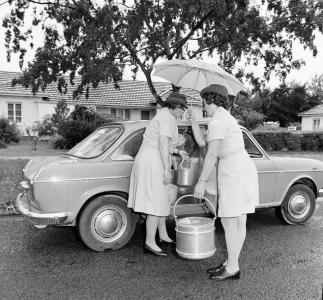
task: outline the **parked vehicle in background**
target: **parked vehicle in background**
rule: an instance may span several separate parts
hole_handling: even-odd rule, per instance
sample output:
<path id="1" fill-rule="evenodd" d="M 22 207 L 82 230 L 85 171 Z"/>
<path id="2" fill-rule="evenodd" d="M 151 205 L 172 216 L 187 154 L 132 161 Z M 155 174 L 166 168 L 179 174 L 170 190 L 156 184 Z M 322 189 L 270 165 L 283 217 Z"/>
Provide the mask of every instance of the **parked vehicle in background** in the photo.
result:
<path id="1" fill-rule="evenodd" d="M 38 158 L 30 160 L 23 170 L 25 179 L 20 185 L 26 190 L 17 196 L 16 205 L 19 211 L 38 228 L 44 228 L 48 226 L 75 226 L 83 242 L 92 250 L 101 251 L 108 249 L 118 249 L 125 245 L 132 237 L 138 217 L 133 211 L 127 208 L 127 202 L 130 174 L 133 162 L 141 144 L 144 131 L 148 121 L 126 121 L 106 125 L 101 127 L 65 154 L 60 156 L 46 159 Z M 323 181 L 323 163 L 317 160 L 292 157 L 269 157 L 247 129 L 242 128 L 246 150 L 257 166 L 259 176 L 260 208 L 268 208 L 275 207 L 278 216 L 288 224 L 303 224 L 311 217 L 315 209 L 316 198 L 322 195 Z M 199 148 L 193 137 L 191 129 L 187 122 L 179 122 L 179 130 L 183 143 L 182 147 L 189 153 L 190 161 L 198 175 L 205 152 L 203 148 Z M 190 197 L 176 208 L 176 216 L 209 213 L 207 206 L 199 200 Z M 178 186 L 178 196 L 193 193 L 194 183 L 190 186 Z M 206 126 L 205 120 L 200 126 Z"/>

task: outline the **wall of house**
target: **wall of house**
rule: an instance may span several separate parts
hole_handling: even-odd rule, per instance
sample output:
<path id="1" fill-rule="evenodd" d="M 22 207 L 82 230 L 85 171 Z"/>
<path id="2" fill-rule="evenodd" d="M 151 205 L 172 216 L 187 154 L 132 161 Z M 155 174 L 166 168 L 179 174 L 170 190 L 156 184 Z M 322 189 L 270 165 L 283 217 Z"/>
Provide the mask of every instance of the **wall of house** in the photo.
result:
<path id="1" fill-rule="evenodd" d="M 106 117 L 112 116 L 112 114 L 111 110 L 113 109 L 120 110 L 115 113 L 117 113 L 116 117 L 120 117 L 126 119 L 125 110 L 127 108 L 113 108 L 101 106 L 97 106 L 96 108 L 96 112 L 100 115 Z M 128 120 L 141 120 L 141 111 L 146 109 L 136 108 L 131 108 L 130 111 L 130 119 Z M 149 112 L 149 119 L 152 119 L 153 115 L 154 117 L 154 112 L 155 111 L 151 110 Z M 122 115 L 119 114 L 122 113 Z"/>
<path id="2" fill-rule="evenodd" d="M 35 97 L 31 97 L 23 96 L 15 95 L 17 96 L 11 95 L 0 95 L 0 115 L 6 117 L 7 119 L 8 115 L 8 104 L 11 103 L 20 103 L 21 105 L 21 121 L 20 123 L 16 123 L 17 127 L 21 130 L 22 134 L 25 134 L 25 129 L 26 127 L 31 125 L 37 118 L 39 113 L 38 109 L 38 105 L 36 101 L 38 99 Z"/>
<path id="3" fill-rule="evenodd" d="M 26 128 L 32 125 L 36 121 L 42 121 L 44 116 L 48 114 L 52 114 L 55 110 L 55 103 L 46 102 L 42 101 L 40 97 L 33 97 L 14 95 L 7 96 L 3 95 L 0 95 L 0 116 L 7 118 L 8 116 L 8 103 L 21 103 L 21 122 L 16 124 L 20 131 L 21 131 L 22 135 L 26 135 Z M 74 105 L 68 105 L 71 112 L 74 108 Z"/>
<path id="4" fill-rule="evenodd" d="M 314 131 L 314 119 L 319 120 L 319 127 L 315 130 L 323 130 L 323 116 L 318 116 L 312 117 L 314 116 L 310 116 L 308 117 L 304 116 L 302 117 L 301 126 L 301 130 L 304 131 Z"/>

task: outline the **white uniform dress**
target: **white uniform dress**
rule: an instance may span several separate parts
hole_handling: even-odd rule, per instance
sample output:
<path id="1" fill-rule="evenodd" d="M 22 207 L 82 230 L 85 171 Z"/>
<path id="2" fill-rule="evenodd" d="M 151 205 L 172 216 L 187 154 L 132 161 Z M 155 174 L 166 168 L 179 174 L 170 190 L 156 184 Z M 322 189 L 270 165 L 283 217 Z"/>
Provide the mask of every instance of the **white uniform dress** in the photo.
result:
<path id="1" fill-rule="evenodd" d="M 158 140 L 161 135 L 169 137 L 171 140 L 171 145 L 177 144 L 178 140 L 178 129 L 176 120 L 172 114 L 170 113 L 168 108 L 163 108 L 151 121 L 148 125 L 144 134 L 142 145 L 135 159 L 131 174 L 129 192 L 128 207 L 133 208 L 135 212 L 140 212 L 151 215 L 160 216 L 168 216 L 170 212 L 169 189 L 169 185 L 165 185 L 163 182 L 164 178 L 164 167 L 158 145 Z"/>
<path id="2" fill-rule="evenodd" d="M 258 176 L 256 166 L 245 150 L 242 132 L 237 122 L 231 114 L 225 109 L 219 106 L 208 124 L 207 141 L 216 140 L 221 140 L 218 155 L 219 159 L 218 174 L 218 217 L 236 217 L 245 214 L 255 212 L 255 206 L 259 203 Z"/>

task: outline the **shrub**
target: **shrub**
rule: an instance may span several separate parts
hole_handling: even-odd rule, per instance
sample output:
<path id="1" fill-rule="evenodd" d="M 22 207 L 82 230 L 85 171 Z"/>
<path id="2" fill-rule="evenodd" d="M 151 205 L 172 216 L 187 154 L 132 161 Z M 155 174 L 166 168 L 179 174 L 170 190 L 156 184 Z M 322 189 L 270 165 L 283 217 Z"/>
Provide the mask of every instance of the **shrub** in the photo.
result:
<path id="1" fill-rule="evenodd" d="M 13 142 L 19 142 L 20 133 L 16 125 L 17 124 L 10 124 L 8 120 L 7 119 L 2 117 L 1 119 L 0 117 L 0 141 L 1 141 L 8 144 L 8 143 Z"/>
<path id="2" fill-rule="evenodd" d="M 68 149 L 67 146 L 68 143 L 67 142 L 63 137 L 57 134 L 58 135 L 54 135 L 56 136 L 51 137 L 50 141 L 49 141 L 51 145 L 52 145 L 54 149 Z"/>
<path id="3" fill-rule="evenodd" d="M 59 142 L 65 145 L 64 146 L 63 149 L 69 149 L 71 148 L 82 140 L 90 134 L 96 129 L 96 124 L 94 123 L 89 123 L 85 121 L 71 120 L 69 120 L 64 122 L 59 126 L 58 130 L 58 134 L 62 136 L 64 141 Z"/>
<path id="4" fill-rule="evenodd" d="M 4 142 L 0 140 L 0 148 L 7 148 L 7 144 Z"/>
<path id="5" fill-rule="evenodd" d="M 293 151 L 323 151 L 323 133 L 306 133 L 298 134 L 300 133 L 282 132 L 276 132 L 274 131 L 270 132 L 266 131 L 262 132 L 258 131 L 259 132 L 253 132 L 254 136 L 263 148 L 268 151 L 282 151 L 286 150 Z"/>

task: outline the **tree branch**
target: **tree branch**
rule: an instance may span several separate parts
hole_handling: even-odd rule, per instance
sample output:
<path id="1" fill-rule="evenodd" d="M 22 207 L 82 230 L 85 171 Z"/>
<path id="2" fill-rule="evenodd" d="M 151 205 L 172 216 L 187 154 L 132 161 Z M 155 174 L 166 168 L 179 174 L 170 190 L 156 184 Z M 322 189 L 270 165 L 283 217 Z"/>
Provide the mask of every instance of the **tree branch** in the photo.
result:
<path id="1" fill-rule="evenodd" d="M 192 37 L 196 30 L 200 28 L 207 19 L 210 14 L 214 12 L 213 11 L 212 9 L 211 11 L 201 18 L 201 19 L 196 25 L 192 27 L 191 31 L 187 34 L 187 36 L 182 39 L 174 44 L 170 48 L 174 49 L 172 55 L 171 53 L 171 58 L 175 57 L 174 56 L 183 45 Z"/>

